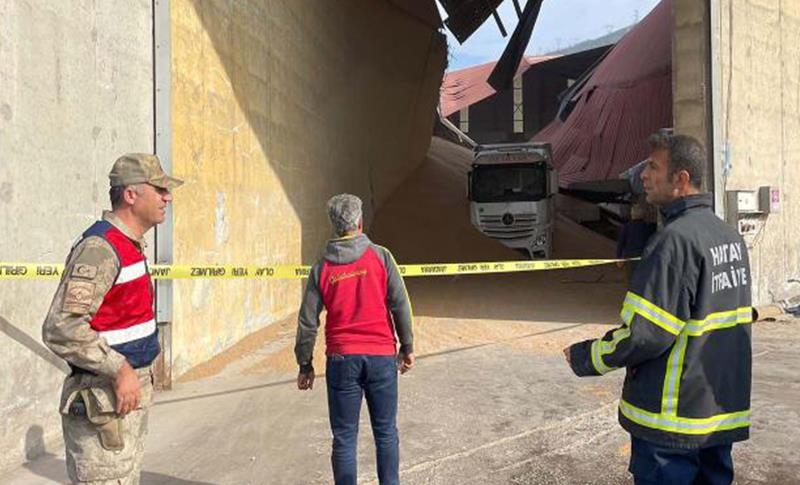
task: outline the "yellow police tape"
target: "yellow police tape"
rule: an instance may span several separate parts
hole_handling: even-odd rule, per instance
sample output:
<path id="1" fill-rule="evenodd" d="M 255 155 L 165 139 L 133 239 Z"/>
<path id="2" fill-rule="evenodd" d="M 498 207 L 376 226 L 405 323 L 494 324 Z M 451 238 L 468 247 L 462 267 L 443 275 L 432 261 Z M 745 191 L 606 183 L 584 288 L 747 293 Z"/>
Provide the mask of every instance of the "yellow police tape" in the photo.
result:
<path id="1" fill-rule="evenodd" d="M 400 274 L 407 277 L 524 272 L 575 268 L 602 265 L 622 261 L 618 259 L 576 259 L 574 260 L 551 260 L 456 263 L 399 265 Z M 297 279 L 306 278 L 310 271 L 310 266 L 293 265 L 154 265 L 149 268 L 152 279 L 240 278 L 263 279 Z M 57 264 L 0 263 L 0 280 L 55 279 L 61 276 L 64 266 Z"/>

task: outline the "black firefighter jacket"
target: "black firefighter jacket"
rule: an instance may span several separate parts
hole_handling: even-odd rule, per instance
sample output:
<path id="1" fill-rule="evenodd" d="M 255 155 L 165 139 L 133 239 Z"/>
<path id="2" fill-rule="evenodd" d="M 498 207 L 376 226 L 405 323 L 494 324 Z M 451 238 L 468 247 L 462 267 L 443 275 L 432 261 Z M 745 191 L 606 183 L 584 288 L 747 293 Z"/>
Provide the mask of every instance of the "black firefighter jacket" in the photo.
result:
<path id="1" fill-rule="evenodd" d="M 578 376 L 601 375 L 624 366 L 627 370 L 619 410 L 619 419 L 622 426 L 635 437 L 666 447 L 694 448 L 724 444 L 747 439 L 749 434 L 751 377 L 751 278 L 747 249 L 741 237 L 711 212 L 711 195 L 701 194 L 679 199 L 663 209 L 666 226 L 651 239 L 634 274 L 621 311 L 623 325 L 599 339 L 582 342 L 570 347 L 572 369 Z"/>

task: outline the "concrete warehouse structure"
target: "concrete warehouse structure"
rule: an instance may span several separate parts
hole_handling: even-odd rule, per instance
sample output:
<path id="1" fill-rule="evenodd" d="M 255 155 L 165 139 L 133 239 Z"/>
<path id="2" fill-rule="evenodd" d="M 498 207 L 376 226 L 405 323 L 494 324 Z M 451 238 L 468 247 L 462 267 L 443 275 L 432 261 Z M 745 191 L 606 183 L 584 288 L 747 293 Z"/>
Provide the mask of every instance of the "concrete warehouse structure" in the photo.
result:
<path id="1" fill-rule="evenodd" d="M 707 141 L 712 160 L 709 165 L 709 188 L 715 192 L 718 216 L 726 214 L 726 191 L 757 189 L 765 185 L 780 189 L 780 212 L 755 220 L 750 234 L 746 238 L 752 245 L 750 252 L 754 281 L 754 300 L 756 304 L 769 303 L 800 292 L 800 285 L 790 280 L 800 280 L 800 173 L 800 93 L 800 3 L 775 0 L 725 0 L 705 2 L 690 0 L 673 0 L 673 111 L 675 132 L 690 134 Z"/>
<path id="2" fill-rule="evenodd" d="M 427 18 L 400 7 L 415 2 L 279 2 L 257 1 L 224 3 L 171 1 L 172 56 L 172 169 L 188 182 L 175 203 L 174 260 L 208 263 L 312 263 L 321 244 L 330 235 L 324 203 L 330 195 L 346 191 L 359 195 L 366 203 L 367 223 L 381 203 L 423 159 L 429 142 L 446 53 L 443 35 L 436 31 L 441 22 L 432 4 Z M 302 282 L 237 281 L 222 285 L 205 279 L 177 284 L 174 293 L 173 366 L 177 375 L 208 359 L 255 330 L 295 314 Z"/>
<path id="3" fill-rule="evenodd" d="M 0 166 L 0 262 L 62 262 L 74 238 L 107 208 L 107 172 L 115 157 L 126 151 L 155 151 L 172 173 L 187 180 L 176 196 L 172 224 L 160 228 L 149 248 L 151 261 L 187 264 L 258 263 L 310 264 L 328 232 L 323 203 L 329 195 L 347 190 L 364 198 L 368 222 L 385 206 L 398 218 L 402 207 L 392 195 L 420 169 L 427 152 L 447 54 L 435 3 L 412 0 L 354 0 L 343 2 L 252 0 L 225 2 L 166 0 L 43 2 L 8 0 L 0 4 Z M 800 265 L 798 235 L 800 164 L 795 133 L 799 132 L 800 3 L 775 0 L 673 0 L 673 94 L 675 129 L 707 140 L 713 154 L 709 168 L 722 215 L 726 189 L 780 188 L 780 213 L 753 216 L 760 227 L 752 252 L 757 302 L 768 302 L 790 293 Z M 191 280 L 159 284 L 157 309 L 165 345 L 161 382 L 187 375 L 256 335 L 275 337 L 291 326 L 303 286 L 299 281 Z M 0 471 L 59 452 L 60 422 L 56 407 L 65 365 L 41 345 L 40 327 L 56 281 L 0 281 L 0 417 Z M 452 344 L 463 341 L 456 330 L 463 319 L 491 320 L 494 305 L 476 300 L 493 278 L 470 277 L 453 284 L 419 281 L 420 299 L 439 316 L 449 317 Z M 562 315 L 550 307 L 546 319 L 580 325 L 611 315 L 617 285 L 604 286 L 599 293 L 586 290 L 596 282 L 589 274 L 563 289 L 568 306 Z M 178 421 L 192 414 L 187 406 L 176 413 L 172 428 L 154 436 L 164 445 L 151 448 L 176 463 L 167 440 L 185 438 L 193 423 Z M 561 290 L 541 274 L 520 280 L 511 293 Z M 601 314 L 580 307 L 586 293 L 598 295 L 605 305 Z M 796 413 L 782 421 L 760 423 L 768 431 L 800 425 Z M 580 256 L 583 242 L 596 251 L 595 239 L 571 238 L 569 256 Z M 406 247 L 424 250 L 426 227 L 438 219 L 420 219 L 419 238 Z M 531 308 L 511 302 L 508 318 L 522 323 Z M 514 395 L 508 409 L 525 409 L 525 395 Z M 384 220 L 381 229 L 391 247 L 394 229 Z M 214 380 L 185 392 L 214 392 Z M 287 348 L 292 344 L 283 337 L 266 342 Z M 447 162 L 426 173 L 450 173 Z M 465 244 L 455 257 L 476 255 Z M 415 448 L 421 453 L 436 449 L 436 442 Z M 479 309 L 459 304 L 459 298 L 469 298 Z M 451 351 L 431 344 L 430 353 Z M 461 390 L 482 387 L 465 381 Z M 466 297 L 454 288 L 467 285 Z M 449 157 L 445 149 L 430 156 Z M 547 385 L 537 379 L 524 386 Z M 775 377 L 795 383 L 789 374 Z M 464 345 L 484 345 L 465 338 Z M 509 425 L 497 422 L 499 433 Z"/>
<path id="4" fill-rule="evenodd" d="M 151 260 L 215 263 L 310 263 L 329 232 L 323 202 L 334 193 L 349 191 L 364 198 L 368 217 L 424 157 L 430 138 L 446 52 L 439 16 L 433 2 L 421 6 L 412 1 L 301 2 L 256 0 L 240 2 L 167 1 L 37 3 L 13 0 L 0 5 L 0 215 L 5 236 L 0 242 L 0 261 L 62 262 L 74 238 L 107 208 L 108 169 L 119 153 L 157 150 L 173 173 L 187 180 L 174 205 L 174 229 L 163 227 L 151 249 Z M 0 469 L 35 456 L 46 442 L 61 433 L 56 400 L 65 366 L 40 344 L 40 328 L 56 282 L 3 282 L 0 351 L 6 356 L 0 374 Z M 238 280 L 221 284 L 198 280 L 175 283 L 170 299 L 160 287 L 159 322 L 175 322 L 162 328 L 167 368 L 161 379 L 186 372 L 258 329 L 293 316 L 299 303 L 301 281 Z"/>
<path id="5" fill-rule="evenodd" d="M 420 356 L 414 370 L 400 378 L 401 481 L 405 484 L 582 484 L 617 485 L 629 482 L 626 468 L 630 439 L 617 423 L 615 410 L 623 372 L 595 379 L 577 379 L 565 363 L 560 350 L 567 344 L 604 333 L 610 325 L 617 318 L 624 277 L 613 265 L 563 271 L 407 279 L 415 315 L 415 352 Z M 190 374 L 215 375 L 181 382 L 172 390 L 158 393 L 152 414 L 141 484 L 270 484 L 291 485 L 330 484 L 330 443 L 324 382 L 311 392 L 298 392 L 295 382 L 297 369 L 292 351 L 296 322 L 285 320 L 253 334 Z M 468 260 L 505 260 L 517 254 L 493 240 L 481 237 L 462 216 L 469 202 L 461 196 L 471 161 L 471 151 L 434 137 L 426 159 L 386 201 L 375 216 L 371 232 L 376 241 L 390 241 L 398 259 L 417 261 Z M 795 485 L 800 467 L 800 436 L 795 431 L 800 388 L 794 369 L 799 338 L 796 321 L 756 324 L 754 331 L 754 408 L 756 416 L 752 440 L 736 446 L 737 484 Z M 558 220 L 556 257 L 603 256 L 614 250 L 612 242 L 570 221 Z M 39 485 L 64 483 L 64 459 L 54 445 L 39 458 L 0 477 L 4 485 Z M 358 484 L 377 484 L 367 413 L 362 411 Z M 426 227 L 424 244 L 418 240 L 419 227 Z M 322 361 L 323 345 L 318 345 L 315 361 Z"/>
<path id="6" fill-rule="evenodd" d="M 37 2 L 11 1 L 0 4 L 0 188 L 0 226 L 5 237 L 0 238 L 0 261 L 63 262 L 73 240 L 108 206 L 108 171 L 116 156 L 127 151 L 152 151 L 154 146 L 153 45 L 153 14 L 150 2 Z M 0 374 L 0 469 L 40 455 L 45 442 L 60 434 L 60 419 L 56 409 L 66 365 L 41 344 L 41 326 L 57 281 L 3 281 L 0 304 L 0 352 L 4 357 Z"/>

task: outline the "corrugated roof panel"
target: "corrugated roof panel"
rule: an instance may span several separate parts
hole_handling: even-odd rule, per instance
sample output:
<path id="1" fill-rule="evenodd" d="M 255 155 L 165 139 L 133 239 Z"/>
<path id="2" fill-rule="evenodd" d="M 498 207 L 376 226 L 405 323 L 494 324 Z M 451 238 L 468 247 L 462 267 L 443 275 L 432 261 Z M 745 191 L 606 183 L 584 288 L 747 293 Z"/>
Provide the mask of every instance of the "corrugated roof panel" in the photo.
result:
<path id="1" fill-rule="evenodd" d="M 476 103 L 492 95 L 497 91 L 488 84 L 488 78 L 497 62 L 491 62 L 451 72 L 445 74 L 442 84 L 440 100 L 443 116 L 449 116 L 465 107 Z M 559 56 L 527 56 L 521 61 L 517 71 L 517 75 L 524 73 L 533 65 L 558 57 Z"/>
<path id="2" fill-rule="evenodd" d="M 611 179 L 646 157 L 650 151 L 646 137 L 660 128 L 672 125 L 671 45 L 672 27 L 671 12 L 672 0 L 662 0 L 649 15 L 624 36 L 601 63 L 577 95 L 578 101 L 565 122 L 557 119 L 534 136 L 534 140 L 550 142 L 553 147 L 553 163 L 559 171 L 560 184 L 563 188 L 573 182 Z"/>

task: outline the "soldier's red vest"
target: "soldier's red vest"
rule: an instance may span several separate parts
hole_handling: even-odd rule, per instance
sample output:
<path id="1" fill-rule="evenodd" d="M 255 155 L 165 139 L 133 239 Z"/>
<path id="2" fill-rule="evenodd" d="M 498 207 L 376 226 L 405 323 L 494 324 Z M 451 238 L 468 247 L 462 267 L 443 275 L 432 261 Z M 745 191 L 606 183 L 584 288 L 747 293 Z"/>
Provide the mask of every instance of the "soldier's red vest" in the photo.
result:
<path id="1" fill-rule="evenodd" d="M 322 266 L 318 284 L 327 313 L 326 324 L 326 354 L 395 355 L 396 343 L 393 328 L 386 301 L 387 297 L 387 272 L 381 259 L 371 247 L 357 260 L 348 264 L 335 264 L 325 261 Z"/>
<path id="2" fill-rule="evenodd" d="M 111 347 L 125 356 L 131 366 L 135 368 L 147 366 L 152 363 L 160 351 L 159 341 L 153 308 L 154 293 L 145 257 L 130 238 L 107 221 L 98 221 L 82 234 L 82 239 L 92 236 L 102 237 L 110 244 L 116 253 L 120 266 L 120 270 L 112 287 L 106 294 L 101 305 L 90 323 L 91 327 L 103 337 Z"/>

